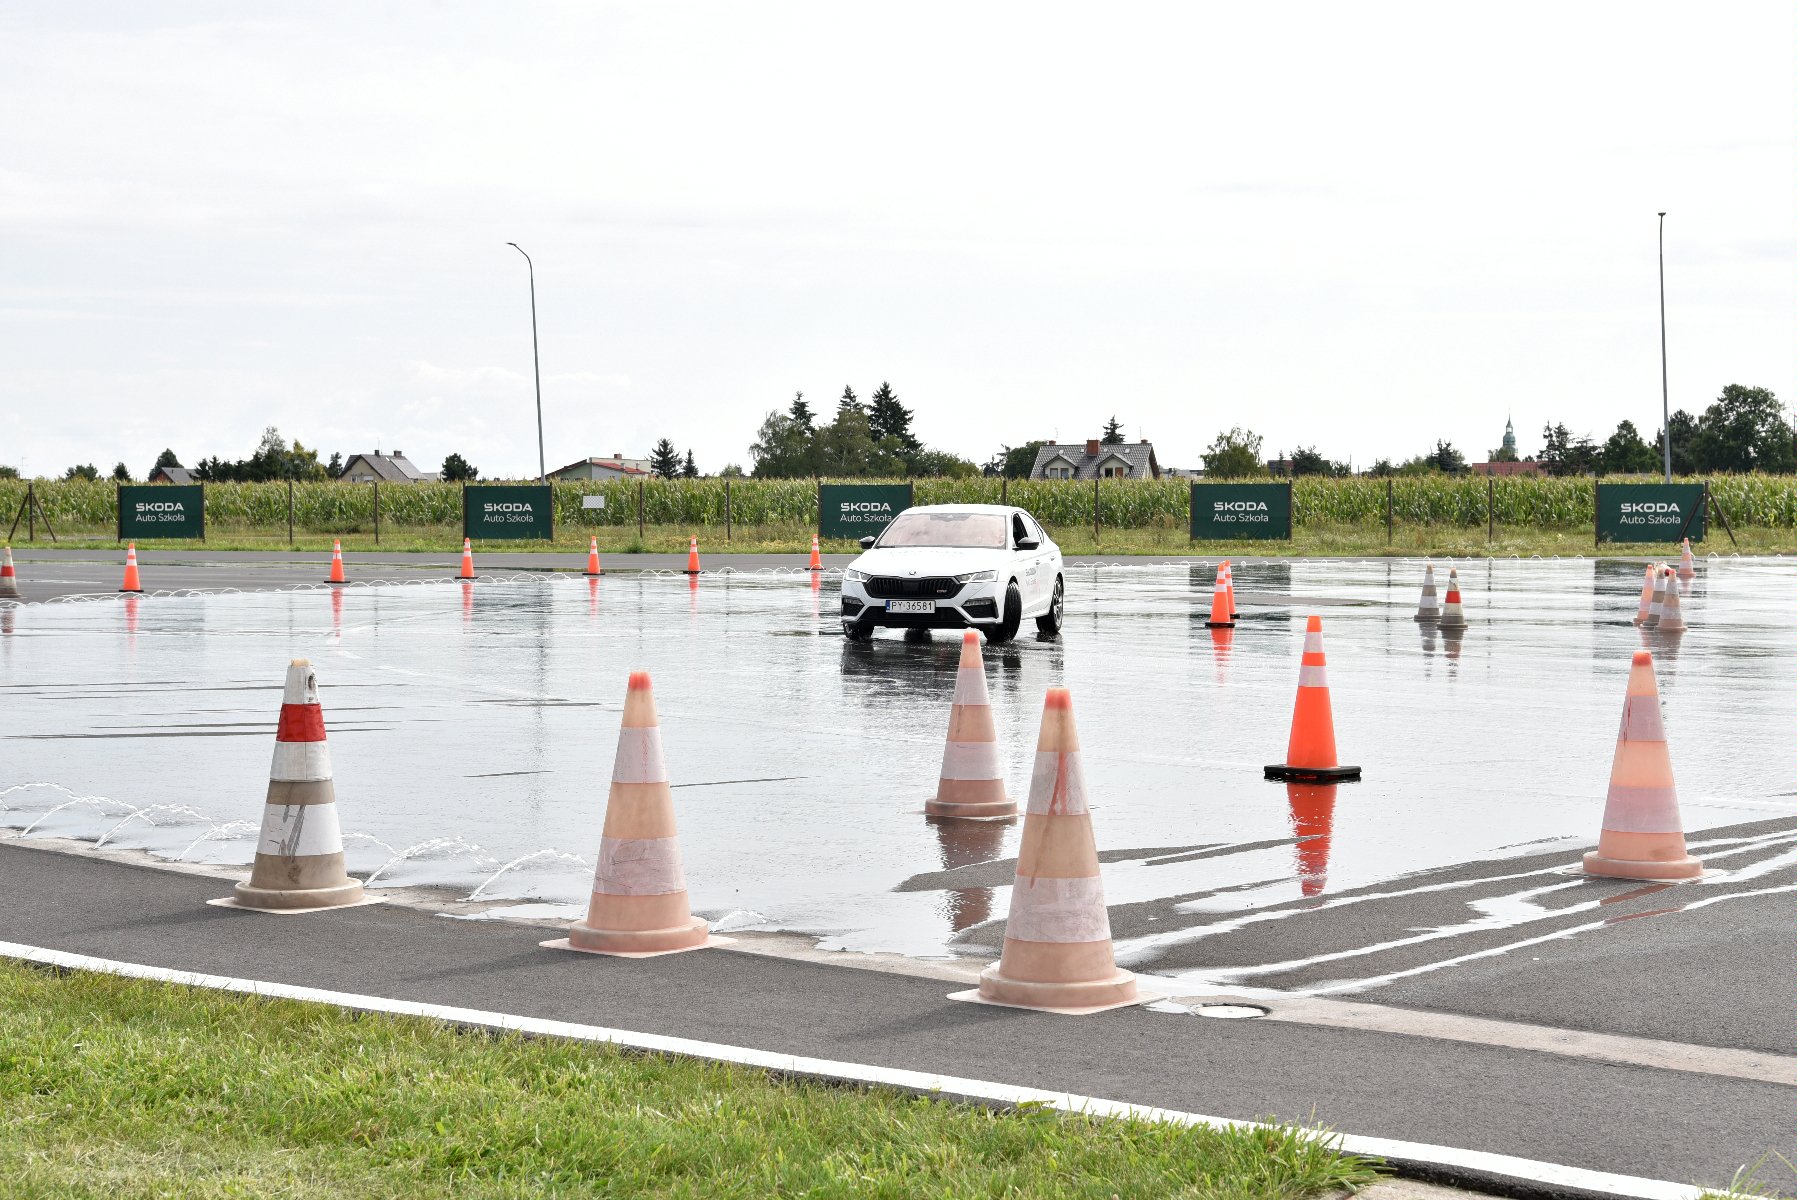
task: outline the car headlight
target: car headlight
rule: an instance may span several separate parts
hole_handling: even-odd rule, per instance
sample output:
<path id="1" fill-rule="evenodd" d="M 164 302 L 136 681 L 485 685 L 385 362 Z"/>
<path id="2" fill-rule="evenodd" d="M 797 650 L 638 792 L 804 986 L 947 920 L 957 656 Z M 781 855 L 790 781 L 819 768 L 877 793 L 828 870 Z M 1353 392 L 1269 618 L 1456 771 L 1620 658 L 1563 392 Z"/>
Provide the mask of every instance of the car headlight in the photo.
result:
<path id="1" fill-rule="evenodd" d="M 996 582 L 997 576 L 996 570 L 987 570 L 962 574 L 955 577 L 955 583 L 964 584 L 980 582 Z"/>
<path id="2" fill-rule="evenodd" d="M 854 582 L 859 583 L 866 582 L 870 577 L 868 573 L 852 568 L 848 568 L 844 570 L 843 578 L 845 582 Z"/>

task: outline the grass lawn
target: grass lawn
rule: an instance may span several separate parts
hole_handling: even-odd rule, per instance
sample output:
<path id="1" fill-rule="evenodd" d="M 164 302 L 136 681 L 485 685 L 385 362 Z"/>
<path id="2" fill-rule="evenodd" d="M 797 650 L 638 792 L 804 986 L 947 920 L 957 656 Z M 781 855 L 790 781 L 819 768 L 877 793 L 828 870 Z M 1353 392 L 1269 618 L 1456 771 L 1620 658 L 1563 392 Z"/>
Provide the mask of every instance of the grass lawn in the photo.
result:
<path id="1" fill-rule="evenodd" d="M 630 1053 L 600 1046 L 465 1032 L 427 1021 L 347 1013 L 327 1006 L 256 999 L 100 975 L 67 974 L 0 961 L 0 1188 L 8 1198 L 267 1197 L 892 1197 L 1296 1198 L 1365 1185 L 1376 1177 L 1369 1162 L 1334 1154 L 1321 1139 L 1295 1129 L 1223 1131 L 1082 1118 L 1044 1109 L 998 1112 L 901 1095 L 778 1080 L 751 1069 Z"/>

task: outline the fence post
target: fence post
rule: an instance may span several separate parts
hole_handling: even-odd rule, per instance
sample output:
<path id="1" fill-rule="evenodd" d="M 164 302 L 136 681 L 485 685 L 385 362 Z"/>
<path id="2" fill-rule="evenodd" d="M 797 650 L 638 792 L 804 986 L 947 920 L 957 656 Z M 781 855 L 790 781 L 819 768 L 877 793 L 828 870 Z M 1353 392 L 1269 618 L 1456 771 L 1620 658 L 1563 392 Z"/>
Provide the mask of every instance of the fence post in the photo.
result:
<path id="1" fill-rule="evenodd" d="M 725 506 L 726 528 L 726 542 L 730 542 L 732 538 L 732 480 L 725 478 Z"/>
<path id="2" fill-rule="evenodd" d="M 637 503 L 637 511 L 639 531 L 639 542 L 644 535 L 644 495 L 645 481 L 639 480 Z"/>
<path id="3" fill-rule="evenodd" d="M 1094 511 L 1093 518 L 1094 540 L 1096 546 L 1100 538 L 1099 489 L 1099 479 L 1095 474 L 1094 481 Z"/>
<path id="4" fill-rule="evenodd" d="M 289 528 L 289 539 L 290 549 L 294 544 L 294 479 L 288 478 L 287 512 Z"/>
<path id="5" fill-rule="evenodd" d="M 123 541 L 122 484 L 115 484 L 115 509 L 117 540 Z M 31 540 L 35 540 L 35 514 L 33 514 L 31 530 Z M 28 497 L 33 496 L 34 485 L 28 485 Z"/>
<path id="6" fill-rule="evenodd" d="M 1001 505 L 1008 505 L 1008 477 L 1001 475 Z"/>
<path id="7" fill-rule="evenodd" d="M 1393 540 L 1393 479 L 1388 475 L 1387 480 L 1386 513 L 1386 518 L 1388 538 L 1388 546 L 1392 544 Z"/>
<path id="8" fill-rule="evenodd" d="M 1495 503 L 1494 499 L 1495 483 L 1495 477 L 1488 475 L 1488 544 L 1495 540 Z"/>
<path id="9" fill-rule="evenodd" d="M 380 540 L 380 508 L 378 480 L 371 483 L 373 490 L 374 541 L 378 547 Z"/>

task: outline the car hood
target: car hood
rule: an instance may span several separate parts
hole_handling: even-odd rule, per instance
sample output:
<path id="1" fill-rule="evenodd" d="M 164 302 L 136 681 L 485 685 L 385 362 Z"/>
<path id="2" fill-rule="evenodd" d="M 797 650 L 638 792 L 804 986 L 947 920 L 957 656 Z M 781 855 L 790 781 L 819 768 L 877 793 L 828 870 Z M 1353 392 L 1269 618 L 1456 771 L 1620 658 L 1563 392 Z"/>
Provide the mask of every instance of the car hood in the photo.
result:
<path id="1" fill-rule="evenodd" d="M 1007 551 L 997 549 L 909 547 L 905 548 L 876 548 L 860 555 L 851 565 L 855 570 L 886 576 L 951 576 L 975 571 L 1000 568 L 1007 563 Z"/>

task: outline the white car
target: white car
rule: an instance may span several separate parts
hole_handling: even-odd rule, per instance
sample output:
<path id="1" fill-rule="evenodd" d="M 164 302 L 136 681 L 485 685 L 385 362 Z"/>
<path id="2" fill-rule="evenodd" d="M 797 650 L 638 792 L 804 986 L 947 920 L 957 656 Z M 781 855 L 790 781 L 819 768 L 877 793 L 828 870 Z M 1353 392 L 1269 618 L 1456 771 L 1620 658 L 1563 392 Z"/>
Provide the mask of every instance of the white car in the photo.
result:
<path id="1" fill-rule="evenodd" d="M 1064 609 L 1064 582 L 1060 550 L 1027 511 L 1005 505 L 954 504 L 913 507 L 902 512 L 875 538 L 862 538 L 864 552 L 844 572 L 841 594 L 841 618 L 845 636 L 854 641 L 868 641 L 878 627 L 913 629 L 976 628 L 998 643 L 1014 638 L 1023 620 L 1034 617 L 1039 631 L 1050 636 L 1060 631 Z"/>

